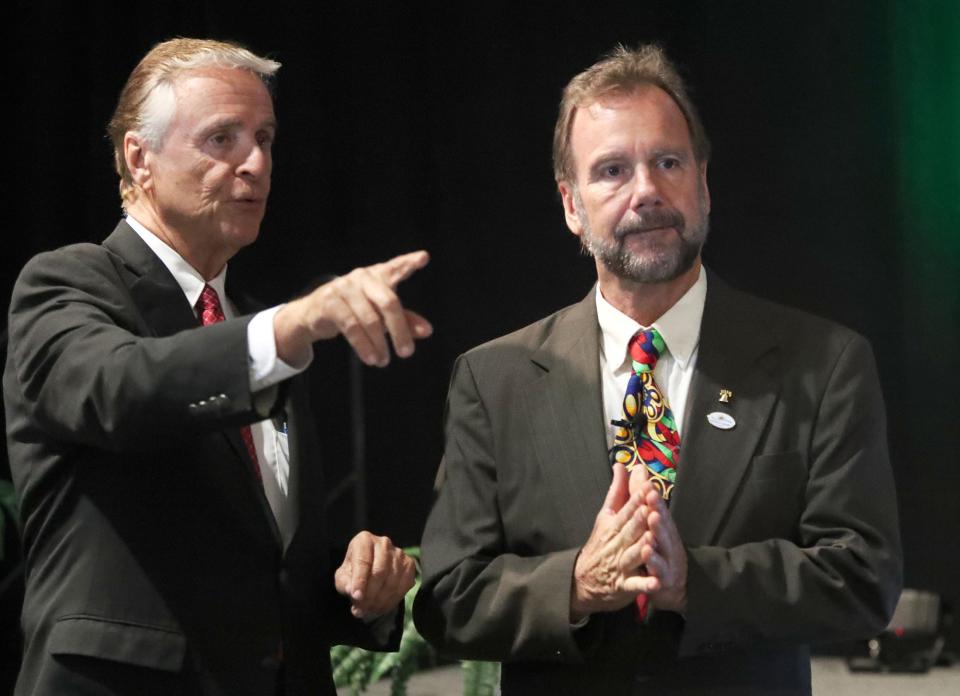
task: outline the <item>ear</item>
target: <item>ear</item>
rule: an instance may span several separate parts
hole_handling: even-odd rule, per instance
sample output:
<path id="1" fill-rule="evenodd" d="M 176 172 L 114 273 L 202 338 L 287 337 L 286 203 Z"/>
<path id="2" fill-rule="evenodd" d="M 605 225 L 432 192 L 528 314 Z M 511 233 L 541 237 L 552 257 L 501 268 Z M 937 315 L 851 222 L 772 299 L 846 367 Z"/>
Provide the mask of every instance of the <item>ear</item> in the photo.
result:
<path id="1" fill-rule="evenodd" d="M 564 211 L 565 220 L 568 227 L 573 234 L 580 237 L 582 233 L 582 224 L 576 208 L 573 191 L 573 185 L 566 181 L 559 181 L 558 187 Z"/>
<path id="2" fill-rule="evenodd" d="M 709 190 L 707 183 L 707 167 L 708 163 L 705 161 L 699 164 L 700 186 L 701 184 L 705 206 L 705 212 L 709 214 L 711 207 L 711 202 Z"/>
<path id="3" fill-rule="evenodd" d="M 129 130 L 124 136 L 123 147 L 123 154 L 127 168 L 135 185 L 142 190 L 148 190 L 152 184 L 152 174 L 148 157 L 149 151 L 146 144 L 138 133 Z"/>

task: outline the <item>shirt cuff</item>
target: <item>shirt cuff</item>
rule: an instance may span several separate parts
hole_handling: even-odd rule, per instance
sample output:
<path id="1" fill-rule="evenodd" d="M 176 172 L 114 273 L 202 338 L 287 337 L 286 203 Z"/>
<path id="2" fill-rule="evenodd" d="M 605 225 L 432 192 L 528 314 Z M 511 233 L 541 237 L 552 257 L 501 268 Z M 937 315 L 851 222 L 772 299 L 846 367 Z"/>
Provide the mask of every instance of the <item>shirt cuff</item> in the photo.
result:
<path id="1" fill-rule="evenodd" d="M 312 356 L 301 365 L 289 365 L 277 356 L 274 326 L 274 316 L 284 305 L 280 305 L 260 312 L 254 316 L 247 326 L 249 376 L 251 392 L 256 393 L 304 371 L 312 361 Z"/>
<path id="2" fill-rule="evenodd" d="M 388 642 L 391 634 L 394 630 L 398 608 L 395 607 L 385 614 L 371 618 L 364 617 L 363 620 L 368 626 L 374 638 L 379 644 L 384 645 Z"/>
<path id="3" fill-rule="evenodd" d="M 575 631 L 587 625 L 590 619 L 590 614 L 582 618 L 576 622 L 571 622 L 570 625 L 571 630 Z"/>

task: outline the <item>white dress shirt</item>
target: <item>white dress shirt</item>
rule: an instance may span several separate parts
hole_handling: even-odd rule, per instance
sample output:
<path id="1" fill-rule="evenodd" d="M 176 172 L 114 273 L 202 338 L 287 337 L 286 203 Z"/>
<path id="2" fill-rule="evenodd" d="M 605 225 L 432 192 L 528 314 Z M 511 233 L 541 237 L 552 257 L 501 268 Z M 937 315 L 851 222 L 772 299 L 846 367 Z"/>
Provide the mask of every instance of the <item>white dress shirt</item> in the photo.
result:
<path id="1" fill-rule="evenodd" d="M 654 370 L 654 378 L 671 409 L 681 438 L 681 463 L 684 416 L 690 386 L 696 363 L 701 323 L 707 288 L 706 274 L 702 266 L 698 278 L 694 284 L 672 307 L 653 323 L 665 342 L 667 348 L 658 360 Z M 629 340 L 639 329 L 647 329 L 612 306 L 603 296 L 598 285 L 596 292 L 597 315 L 601 331 L 600 364 L 602 378 L 603 406 L 608 426 L 607 435 L 608 447 L 613 445 L 615 428 L 608 423 L 622 418 L 622 403 L 632 370 L 631 362 L 627 351 Z"/>
<path id="2" fill-rule="evenodd" d="M 277 522 L 285 545 L 289 542 L 296 525 L 296 513 L 291 502 L 289 450 L 286 445 L 287 434 L 276 429 L 270 418 L 250 425 L 266 496 Z M 284 305 L 279 305 L 255 314 L 247 328 L 250 388 L 255 393 L 270 389 L 282 381 L 305 370 L 311 361 L 299 366 L 291 366 L 277 356 L 273 320 L 275 314 Z M 209 284 L 218 293 L 225 318 L 229 320 L 239 315 L 236 308 L 225 292 L 226 265 L 216 277 L 207 281 L 177 252 L 131 216 L 127 214 L 126 221 L 158 257 L 178 283 L 191 307 L 195 308 L 205 285 Z"/>

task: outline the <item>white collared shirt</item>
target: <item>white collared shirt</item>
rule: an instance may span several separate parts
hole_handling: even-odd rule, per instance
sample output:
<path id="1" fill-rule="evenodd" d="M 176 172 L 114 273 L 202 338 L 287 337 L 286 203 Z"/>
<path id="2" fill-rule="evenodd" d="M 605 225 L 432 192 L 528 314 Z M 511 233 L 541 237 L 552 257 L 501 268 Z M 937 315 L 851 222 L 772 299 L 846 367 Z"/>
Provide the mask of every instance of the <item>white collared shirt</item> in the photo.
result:
<path id="1" fill-rule="evenodd" d="M 654 371 L 654 379 L 670 405 L 682 442 L 684 414 L 697 357 L 701 324 L 707 288 L 706 270 L 701 266 L 698 278 L 694 284 L 672 307 L 653 323 L 666 344 L 666 350 L 657 362 Z M 602 378 L 603 406 L 607 422 L 622 418 L 622 403 L 632 370 L 627 348 L 630 339 L 639 329 L 647 329 L 612 306 L 603 296 L 598 285 L 596 292 L 596 301 L 598 320 L 601 331 L 600 364 Z M 607 434 L 608 447 L 613 444 L 613 427 L 608 425 Z"/>
<path id="2" fill-rule="evenodd" d="M 295 525 L 295 513 L 290 502 L 290 464 L 285 444 L 286 433 L 278 433 L 271 420 L 267 419 L 250 425 L 256 450 L 265 493 L 285 543 L 289 541 Z M 299 366 L 291 366 L 277 356 L 273 320 L 275 314 L 284 305 L 279 305 L 255 314 L 247 327 L 248 360 L 251 392 L 261 392 L 306 369 L 311 361 Z M 238 311 L 225 291 L 226 265 L 215 278 L 208 281 L 177 252 L 131 216 L 127 214 L 126 221 L 157 256 L 179 284 L 191 307 L 195 308 L 205 285 L 213 286 L 219 297 L 226 320 L 238 317 Z"/>

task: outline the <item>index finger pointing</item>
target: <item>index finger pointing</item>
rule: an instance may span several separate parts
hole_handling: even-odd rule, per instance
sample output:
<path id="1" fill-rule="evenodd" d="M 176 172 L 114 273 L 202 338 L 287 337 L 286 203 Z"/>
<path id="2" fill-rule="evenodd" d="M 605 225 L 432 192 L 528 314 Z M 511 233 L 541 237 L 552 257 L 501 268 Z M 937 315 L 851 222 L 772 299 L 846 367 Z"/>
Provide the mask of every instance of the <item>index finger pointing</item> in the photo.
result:
<path id="1" fill-rule="evenodd" d="M 422 250 L 397 256 L 379 265 L 378 271 L 383 279 L 391 288 L 395 288 L 399 283 L 408 278 L 416 271 L 424 267 L 429 261 L 429 255 L 426 251 Z"/>

